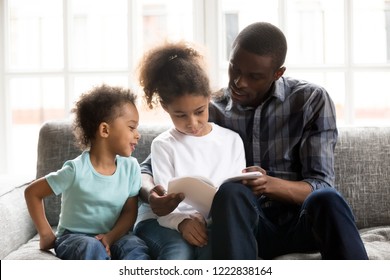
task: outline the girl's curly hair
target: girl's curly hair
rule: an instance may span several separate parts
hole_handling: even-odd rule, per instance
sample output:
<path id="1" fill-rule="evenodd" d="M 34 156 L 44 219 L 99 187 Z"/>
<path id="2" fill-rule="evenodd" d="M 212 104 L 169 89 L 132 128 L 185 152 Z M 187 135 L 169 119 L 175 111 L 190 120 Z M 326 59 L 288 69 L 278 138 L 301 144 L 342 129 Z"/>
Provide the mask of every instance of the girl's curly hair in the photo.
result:
<path id="1" fill-rule="evenodd" d="M 187 94 L 207 96 L 211 95 L 210 83 L 205 68 L 203 58 L 197 50 L 184 41 L 174 43 L 169 42 L 152 49 L 144 55 L 139 66 L 139 82 L 145 94 L 144 97 L 150 109 L 159 102 L 168 104 L 178 97 Z"/>
<path id="2" fill-rule="evenodd" d="M 130 89 L 126 89 L 121 87 L 114 87 L 103 84 L 103 85 L 95 87 L 89 91 L 82 94 L 72 110 L 75 115 L 75 118 L 73 124 L 73 129 L 76 140 L 81 149 L 85 149 L 91 146 L 91 142 L 94 138 L 99 126 L 103 122 L 110 122 L 121 115 L 121 108 L 124 104 L 129 103 L 133 104 L 135 107 L 136 95 L 131 92 Z"/>

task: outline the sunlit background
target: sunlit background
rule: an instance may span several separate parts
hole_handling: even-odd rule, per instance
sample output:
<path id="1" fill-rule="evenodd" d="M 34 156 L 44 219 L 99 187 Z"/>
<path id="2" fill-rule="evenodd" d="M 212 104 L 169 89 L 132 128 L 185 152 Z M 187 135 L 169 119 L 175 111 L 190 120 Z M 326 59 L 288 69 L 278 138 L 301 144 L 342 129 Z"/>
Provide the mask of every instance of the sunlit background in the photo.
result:
<path id="1" fill-rule="evenodd" d="M 286 75 L 304 79 L 323 85 L 331 95 L 336 105 L 339 126 L 390 126 L 390 0 L 181 0 L 0 0 L 0 158 L 0 187 L 8 182 L 28 180 L 35 177 L 36 151 L 39 127 L 48 120 L 69 118 L 69 112 L 79 95 L 93 86 L 104 83 L 129 87 L 141 94 L 134 75 L 138 61 L 143 52 L 166 38 L 173 40 L 186 39 L 204 47 L 213 88 L 217 89 L 227 84 L 227 69 L 230 46 L 237 33 L 248 24 L 257 21 L 268 21 L 278 26 L 285 32 L 289 46 L 286 64 Z M 142 123 L 170 121 L 161 110 L 147 111 L 139 98 Z"/>

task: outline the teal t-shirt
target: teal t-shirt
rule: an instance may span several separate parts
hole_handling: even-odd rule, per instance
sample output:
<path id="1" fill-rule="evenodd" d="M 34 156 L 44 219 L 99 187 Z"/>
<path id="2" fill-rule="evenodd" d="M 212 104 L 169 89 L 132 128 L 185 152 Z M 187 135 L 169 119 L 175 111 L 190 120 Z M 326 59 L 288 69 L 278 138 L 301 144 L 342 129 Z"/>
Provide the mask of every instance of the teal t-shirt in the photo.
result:
<path id="1" fill-rule="evenodd" d="M 90 160 L 89 152 L 86 151 L 76 158 L 65 162 L 61 169 L 46 176 L 47 181 L 56 195 L 62 194 L 62 201 L 57 234 L 59 236 L 67 229 L 73 232 L 92 234 L 106 233 L 112 229 L 120 214 L 124 204 L 128 198 L 138 195 L 141 185 L 141 176 L 139 164 L 135 158 L 117 156 L 116 161 L 117 167 L 115 173 L 109 176 L 102 175 L 95 171 Z"/>

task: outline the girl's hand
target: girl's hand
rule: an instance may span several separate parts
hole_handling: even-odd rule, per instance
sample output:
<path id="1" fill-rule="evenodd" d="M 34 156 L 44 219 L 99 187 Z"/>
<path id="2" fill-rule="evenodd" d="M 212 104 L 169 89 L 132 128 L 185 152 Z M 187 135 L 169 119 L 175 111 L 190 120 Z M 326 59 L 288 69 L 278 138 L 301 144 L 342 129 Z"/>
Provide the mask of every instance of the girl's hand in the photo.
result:
<path id="1" fill-rule="evenodd" d="M 188 219 L 183 220 L 179 225 L 179 230 L 181 233 L 183 237 L 189 244 L 200 247 L 207 245 L 208 238 L 207 234 L 206 223 L 202 216 L 200 215 L 190 215 L 192 216 Z"/>

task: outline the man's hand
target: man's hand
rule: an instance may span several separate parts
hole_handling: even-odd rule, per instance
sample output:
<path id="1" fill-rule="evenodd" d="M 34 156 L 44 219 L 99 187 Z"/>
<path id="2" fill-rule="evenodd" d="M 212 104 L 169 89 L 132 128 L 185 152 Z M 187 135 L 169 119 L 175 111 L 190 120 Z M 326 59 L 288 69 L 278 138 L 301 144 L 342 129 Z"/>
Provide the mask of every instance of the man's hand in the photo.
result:
<path id="1" fill-rule="evenodd" d="M 151 208 L 154 213 L 159 216 L 164 216 L 172 212 L 184 198 L 184 194 L 182 193 L 178 193 L 166 194 L 166 192 L 164 188 L 163 187 L 158 185 L 159 186 L 154 187 L 149 193 L 149 195 L 148 200 Z"/>
<path id="2" fill-rule="evenodd" d="M 262 173 L 263 175 L 256 179 L 246 180 L 244 180 L 241 182 L 251 188 L 252 191 L 255 196 L 260 196 L 266 194 L 266 188 L 268 180 L 268 178 L 266 175 L 266 171 L 260 167 L 258 166 L 251 166 L 246 168 L 243 172 L 247 172 L 258 171 Z"/>
<path id="3" fill-rule="evenodd" d="M 298 205 L 301 205 L 306 198 L 311 192 L 312 188 L 310 184 L 304 181 L 291 181 L 278 178 L 271 176 L 266 175 L 266 171 L 260 167 L 256 166 L 247 167 L 244 171 L 260 171 L 263 175 L 256 179 L 250 180 L 243 180 L 242 183 L 250 188 L 255 196 L 259 196 L 263 195 L 273 199 L 290 203 Z"/>

